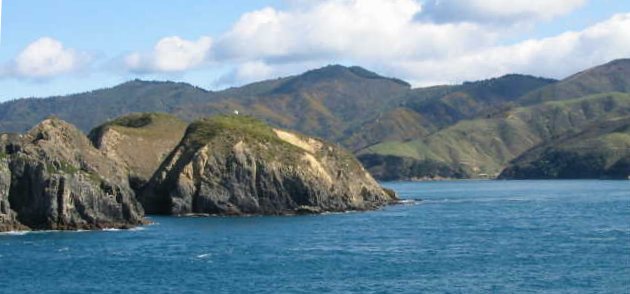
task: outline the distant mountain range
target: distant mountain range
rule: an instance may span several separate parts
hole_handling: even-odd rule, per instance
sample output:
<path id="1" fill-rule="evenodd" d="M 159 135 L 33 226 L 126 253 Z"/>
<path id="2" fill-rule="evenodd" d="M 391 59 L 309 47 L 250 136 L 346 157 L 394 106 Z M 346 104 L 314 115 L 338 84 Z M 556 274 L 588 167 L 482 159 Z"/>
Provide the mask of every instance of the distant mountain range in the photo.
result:
<path id="1" fill-rule="evenodd" d="M 86 133 L 98 125 L 130 112 L 164 112 L 173 114 L 187 121 L 213 114 L 238 112 L 255 116 L 273 125 L 334 141 L 353 151 L 377 178 L 389 180 L 423 178 L 453 178 L 506 177 L 529 178 L 584 177 L 628 177 L 630 149 L 627 143 L 628 129 L 618 125 L 630 118 L 630 59 L 621 59 L 581 72 L 560 81 L 524 75 L 513 74 L 491 79 L 454 85 L 414 88 L 400 79 L 384 77 L 359 67 L 329 66 L 294 76 L 264 81 L 216 92 L 205 90 L 185 83 L 132 81 L 110 88 L 66 96 L 20 99 L 0 104 L 0 132 L 22 132 L 48 116 L 54 115 L 76 125 Z M 585 164 L 581 169 L 592 168 L 593 172 L 573 175 L 560 172 L 544 172 L 548 165 L 538 166 L 535 162 L 559 157 L 549 150 L 568 150 L 575 142 L 584 144 L 576 160 L 583 160 L 587 147 L 604 160 L 605 165 L 596 167 Z M 600 152 L 603 146 L 611 146 L 615 152 Z"/>

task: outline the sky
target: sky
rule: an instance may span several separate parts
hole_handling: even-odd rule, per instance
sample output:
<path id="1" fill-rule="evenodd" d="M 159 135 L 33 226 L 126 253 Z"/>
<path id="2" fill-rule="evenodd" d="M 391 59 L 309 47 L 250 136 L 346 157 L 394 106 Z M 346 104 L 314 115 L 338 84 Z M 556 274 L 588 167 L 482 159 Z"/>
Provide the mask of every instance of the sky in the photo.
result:
<path id="1" fill-rule="evenodd" d="M 500 76 L 509 73 L 521 73 L 560 79 L 581 70 L 620 58 L 630 58 L 630 0 L 301 0 L 178 0 L 119 0 L 97 1 L 75 0 L 0 0 L 1 22 L 0 63 L 0 101 L 26 97 L 42 97 L 80 92 L 111 86 L 133 79 L 182 81 L 211 90 L 216 90 L 261 80 L 296 74 L 330 64 L 357 65 L 386 76 L 402 78 L 417 87 L 439 84 L 451 84 Z"/>

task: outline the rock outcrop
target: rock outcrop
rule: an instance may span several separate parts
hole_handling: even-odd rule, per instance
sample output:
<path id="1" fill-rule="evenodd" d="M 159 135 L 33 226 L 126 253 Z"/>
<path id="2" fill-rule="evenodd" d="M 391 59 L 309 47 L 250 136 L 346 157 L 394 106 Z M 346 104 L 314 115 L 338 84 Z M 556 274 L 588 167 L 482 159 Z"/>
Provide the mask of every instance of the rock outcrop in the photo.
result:
<path id="1" fill-rule="evenodd" d="M 11 172 L 9 168 L 9 163 L 7 157 L 5 153 L 0 153 L 0 232 L 4 231 L 23 230 L 28 229 L 17 221 L 17 214 L 11 208 L 9 197 L 9 193 L 11 186 Z"/>
<path id="2" fill-rule="evenodd" d="M 238 116 L 220 116 L 196 121 L 189 126 L 183 139 L 157 171 L 140 196 L 140 200 L 147 213 L 183 215 L 190 214 L 217 214 L 221 215 L 318 213 L 328 211 L 367 210 L 373 209 L 396 200 L 396 196 L 390 191 L 385 190 L 369 175 L 352 155 L 341 148 L 316 139 L 273 128 L 250 117 Z"/>
<path id="3" fill-rule="evenodd" d="M 55 118 L 48 118 L 23 135 L 11 135 L 5 134 L 0 137 L 1 156 L 0 161 L 0 231 L 23 229 L 41 230 L 45 229 L 62 230 L 115 228 L 128 228 L 144 223 L 142 208 L 135 198 L 133 192 L 129 186 L 126 173 L 120 169 L 120 163 L 107 158 L 89 142 L 86 136 L 73 126 Z"/>
<path id="4" fill-rule="evenodd" d="M 353 156 L 342 148 L 316 139 L 271 127 L 250 117 L 238 116 L 221 116 L 200 120 L 191 124 L 184 132 L 184 123 L 172 117 L 159 114 L 134 114 L 110 122 L 94 130 L 89 138 L 73 126 L 56 118 L 46 119 L 23 135 L 11 134 L 0 134 L 0 231 L 21 230 L 61 230 L 127 228 L 145 223 L 143 213 L 180 215 L 193 214 L 243 215 L 252 214 L 304 214 L 338 211 L 374 209 L 397 200 L 394 192 L 380 187 Z M 135 187 L 130 186 L 130 180 L 135 181 Z"/>
<path id="5" fill-rule="evenodd" d="M 175 148 L 182 138 L 188 124 L 181 120 L 171 115 L 160 113 L 134 113 L 115 119 L 96 128 L 90 132 L 89 137 L 95 147 L 102 151 L 108 158 L 116 160 L 124 164 L 127 168 L 130 185 L 137 192 L 141 190 L 171 151 Z"/>

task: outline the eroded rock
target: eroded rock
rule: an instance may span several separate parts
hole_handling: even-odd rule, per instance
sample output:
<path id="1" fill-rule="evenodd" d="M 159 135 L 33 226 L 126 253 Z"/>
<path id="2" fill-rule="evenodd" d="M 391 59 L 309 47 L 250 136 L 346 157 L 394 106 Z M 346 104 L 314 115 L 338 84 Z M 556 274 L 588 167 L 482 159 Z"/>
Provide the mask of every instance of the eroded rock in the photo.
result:
<path id="1" fill-rule="evenodd" d="M 24 135 L 2 135 L 0 142 L 3 152 L 3 158 L 0 162 L 0 230 L 23 229 L 41 230 L 45 229 L 66 230 L 114 228 L 128 228 L 144 223 L 142 207 L 136 200 L 127 180 L 126 174 L 119 167 L 118 163 L 103 156 L 77 128 L 54 117 L 43 121 Z"/>
<path id="2" fill-rule="evenodd" d="M 340 147 L 315 139 L 282 130 L 276 130 L 250 117 L 236 116 L 220 116 L 197 121 L 190 125 L 183 139 L 158 170 L 141 195 L 140 200 L 148 213 L 184 215 L 201 213 L 227 215 L 316 213 L 330 211 L 363 210 L 374 209 L 395 200 L 396 196 L 387 192 L 369 175 L 352 155 Z"/>

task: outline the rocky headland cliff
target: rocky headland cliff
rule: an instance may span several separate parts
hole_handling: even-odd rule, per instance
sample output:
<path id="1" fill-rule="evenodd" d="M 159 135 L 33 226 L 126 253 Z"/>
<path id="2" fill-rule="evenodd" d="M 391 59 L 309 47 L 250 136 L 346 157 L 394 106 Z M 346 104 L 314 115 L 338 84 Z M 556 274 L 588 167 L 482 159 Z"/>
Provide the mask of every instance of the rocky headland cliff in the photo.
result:
<path id="1" fill-rule="evenodd" d="M 19 230 L 42 230 L 46 229 L 61 230 L 117 228 L 127 228 L 143 224 L 144 211 L 137 201 L 124 173 L 117 162 L 106 157 L 92 145 L 85 135 L 75 127 L 56 118 L 50 118 L 43 121 L 23 135 L 7 134 L 0 135 L 0 225 L 0 231 Z"/>
<path id="2" fill-rule="evenodd" d="M 175 215 L 199 214 L 238 215 L 258 214 L 279 215 L 374 209 L 397 200 L 394 192 L 382 188 L 351 154 L 341 147 L 313 138 L 271 127 L 253 118 L 245 116 L 217 116 L 196 121 L 187 127 L 183 121 L 164 114 L 137 113 L 115 119 L 93 130 L 88 137 L 74 126 L 56 118 L 48 118 L 24 134 L 0 134 L 0 231 L 23 230 L 61 230 L 127 228 L 144 224 L 144 213 Z"/>
<path id="3" fill-rule="evenodd" d="M 192 214 L 216 214 L 225 215 L 270 214 L 275 215 L 373 209 L 396 200 L 394 192 L 383 190 L 353 156 L 342 148 L 322 141 L 283 130 L 273 128 L 251 117 L 239 116 L 218 116 L 197 121 L 189 126 L 183 139 L 157 171 L 139 198 L 148 213 L 181 215 Z"/>

